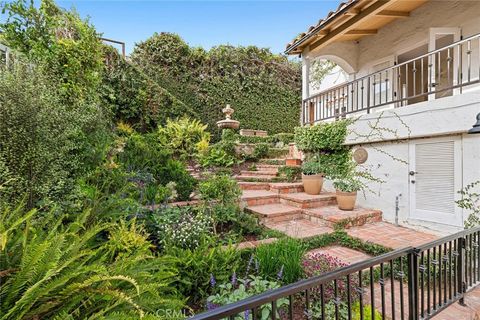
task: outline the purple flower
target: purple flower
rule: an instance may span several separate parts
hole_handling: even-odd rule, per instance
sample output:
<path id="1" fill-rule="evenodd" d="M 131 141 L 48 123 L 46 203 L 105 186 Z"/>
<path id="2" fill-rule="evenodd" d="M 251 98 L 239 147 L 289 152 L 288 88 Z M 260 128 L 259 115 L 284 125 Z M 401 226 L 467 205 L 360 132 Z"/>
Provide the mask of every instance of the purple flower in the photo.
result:
<path id="1" fill-rule="evenodd" d="M 248 262 L 246 270 L 246 277 L 248 277 L 252 263 L 253 263 L 253 259 L 254 257 L 252 253 L 251 255 Z"/>
<path id="2" fill-rule="evenodd" d="M 216 283 L 215 277 L 214 277 L 212 273 L 210 276 L 210 284 L 212 288 L 215 287 Z"/>
<path id="3" fill-rule="evenodd" d="M 231 283 L 234 287 L 236 285 L 237 281 L 237 276 L 235 270 L 234 272 L 231 279 Z"/>
<path id="4" fill-rule="evenodd" d="M 244 319 L 247 320 L 249 319 L 250 310 L 245 310 L 244 315 Z"/>
<path id="5" fill-rule="evenodd" d="M 280 270 L 277 274 L 277 276 L 278 280 L 282 280 L 283 277 L 284 265 L 282 265 Z"/>
<path id="6" fill-rule="evenodd" d="M 213 303 L 209 301 L 207 303 L 207 310 L 212 310 L 217 308 L 218 306 L 218 305 Z"/>

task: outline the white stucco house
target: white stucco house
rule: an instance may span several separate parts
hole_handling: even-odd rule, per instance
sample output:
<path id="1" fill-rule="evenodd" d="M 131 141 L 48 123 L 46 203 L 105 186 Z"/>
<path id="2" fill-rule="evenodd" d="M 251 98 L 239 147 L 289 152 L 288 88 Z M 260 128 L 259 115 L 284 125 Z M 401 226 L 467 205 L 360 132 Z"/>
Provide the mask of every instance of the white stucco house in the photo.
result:
<path id="1" fill-rule="evenodd" d="M 364 165 L 376 176 L 386 181 L 372 186 L 377 192 L 358 199 L 360 206 L 382 209 L 384 220 L 405 225 L 422 227 L 441 232 L 450 232 L 461 229 L 468 214 L 454 203 L 460 198 L 458 191 L 468 184 L 480 179 L 480 134 L 468 134 L 480 111 L 480 1 L 452 0 L 352 0 L 340 4 L 338 8 L 287 45 L 286 54 L 300 55 L 302 59 L 303 88 L 302 125 L 311 125 L 347 117 L 357 117 L 346 142 L 356 148 L 362 147 L 368 151 L 368 160 Z M 328 59 L 338 64 L 348 76 L 343 83 L 323 86 L 320 91 L 314 91 L 310 83 L 310 65 L 314 59 Z"/>

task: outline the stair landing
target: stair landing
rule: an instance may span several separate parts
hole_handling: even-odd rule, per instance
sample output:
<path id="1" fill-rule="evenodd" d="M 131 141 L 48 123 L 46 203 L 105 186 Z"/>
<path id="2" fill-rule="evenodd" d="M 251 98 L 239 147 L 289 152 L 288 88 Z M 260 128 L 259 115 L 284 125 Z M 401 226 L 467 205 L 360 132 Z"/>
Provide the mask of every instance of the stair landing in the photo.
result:
<path id="1" fill-rule="evenodd" d="M 302 183 L 277 183 L 255 182 L 242 182 L 238 184 L 244 190 L 241 199 L 246 211 L 259 217 L 260 221 L 267 227 L 297 238 L 305 238 L 331 232 L 336 225 L 341 224 L 344 228 L 348 228 L 381 221 L 382 215 L 381 211 L 361 208 L 357 208 L 352 211 L 343 211 L 337 208 L 335 193 L 323 193 L 319 195 L 311 195 L 304 193 Z"/>

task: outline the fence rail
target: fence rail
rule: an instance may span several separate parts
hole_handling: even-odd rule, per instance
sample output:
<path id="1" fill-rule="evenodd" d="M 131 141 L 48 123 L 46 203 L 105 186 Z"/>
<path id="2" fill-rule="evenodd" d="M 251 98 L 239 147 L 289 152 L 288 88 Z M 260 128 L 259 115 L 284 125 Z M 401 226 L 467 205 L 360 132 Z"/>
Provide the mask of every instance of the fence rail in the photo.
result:
<path id="1" fill-rule="evenodd" d="M 468 38 L 412 59 L 375 72 L 354 80 L 323 91 L 304 100 L 302 110 L 302 118 L 304 124 L 317 122 L 325 120 L 343 118 L 350 114 L 358 114 L 369 113 L 376 108 L 394 108 L 455 94 L 462 93 L 463 88 L 480 83 L 480 34 Z"/>
<path id="2" fill-rule="evenodd" d="M 314 277 L 307 279 L 231 304 L 219 307 L 215 309 L 192 317 L 193 320 L 235 319 L 272 319 L 320 319 L 325 320 L 338 319 L 379 319 L 429 319 L 457 301 L 462 303 L 465 293 L 480 283 L 480 227 L 463 231 L 418 247 L 407 247 Z"/>

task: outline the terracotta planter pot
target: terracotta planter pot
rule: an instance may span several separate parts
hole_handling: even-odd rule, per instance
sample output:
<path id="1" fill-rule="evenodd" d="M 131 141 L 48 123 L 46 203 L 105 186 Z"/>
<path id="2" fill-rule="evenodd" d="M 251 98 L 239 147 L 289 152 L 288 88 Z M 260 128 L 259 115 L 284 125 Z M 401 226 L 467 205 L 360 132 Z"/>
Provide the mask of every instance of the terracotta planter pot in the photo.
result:
<path id="1" fill-rule="evenodd" d="M 290 167 L 300 166 L 302 164 L 302 160 L 300 159 L 290 158 L 288 158 L 284 161 L 286 161 L 286 166 L 292 166 Z"/>
<path id="2" fill-rule="evenodd" d="M 302 174 L 302 182 L 306 193 L 312 195 L 317 195 L 321 192 L 323 184 L 323 176 L 322 174 L 312 175 L 306 175 Z"/>
<path id="3" fill-rule="evenodd" d="M 338 207 L 339 209 L 349 211 L 353 210 L 355 206 L 357 195 L 357 191 L 353 192 L 349 193 L 350 192 L 344 192 L 337 190 L 336 191 L 336 195 Z"/>

